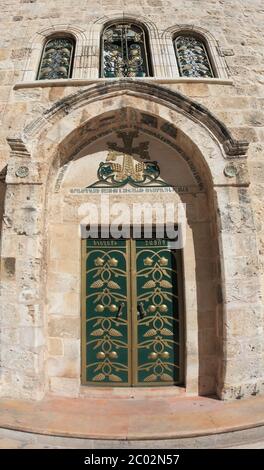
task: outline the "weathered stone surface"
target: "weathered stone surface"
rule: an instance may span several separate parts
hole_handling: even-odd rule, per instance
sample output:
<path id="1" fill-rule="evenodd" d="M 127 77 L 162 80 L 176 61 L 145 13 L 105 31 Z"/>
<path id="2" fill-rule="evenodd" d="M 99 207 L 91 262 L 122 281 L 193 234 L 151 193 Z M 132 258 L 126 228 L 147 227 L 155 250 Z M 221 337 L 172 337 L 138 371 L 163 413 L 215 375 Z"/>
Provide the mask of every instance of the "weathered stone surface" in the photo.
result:
<path id="1" fill-rule="evenodd" d="M 99 164 L 106 156 L 107 144 L 121 128 L 140 128 L 143 142 L 149 141 L 150 159 L 158 161 L 164 179 L 172 185 L 196 183 L 203 191 L 197 194 L 131 193 L 110 195 L 110 205 L 125 201 L 131 208 L 132 202 L 181 201 L 187 204 L 187 240 L 183 253 L 183 273 L 185 316 L 185 377 L 186 393 L 217 394 L 224 399 L 233 399 L 264 392 L 263 309 L 264 259 L 263 156 L 264 148 L 263 33 L 263 18 L 260 0 L 250 2 L 210 0 L 179 0 L 175 10 L 175 0 L 134 0 L 133 4 L 116 0 L 87 1 L 84 9 L 70 0 L 38 2 L 16 0 L 5 2 L 1 12 L 0 79 L 0 167 L 1 271 L 0 324 L 1 372 L 0 395 L 40 399 L 47 392 L 76 397 L 80 392 L 81 260 L 80 225 L 83 217 L 81 209 L 88 201 L 98 206 L 100 194 L 71 194 L 72 187 L 83 188 L 94 182 Z M 149 34 L 149 48 L 152 55 L 153 75 L 151 79 L 100 80 L 100 33 L 105 23 L 126 16 L 144 24 Z M 181 26 L 205 35 L 218 80 L 200 80 L 180 79 L 172 39 Z M 77 37 L 72 82 L 35 83 L 44 40 L 58 29 Z M 230 178 L 223 173 L 229 163 L 239 172 Z"/>
<path id="2" fill-rule="evenodd" d="M 50 318 L 49 325 L 49 333 L 51 337 L 57 337 L 74 338 L 78 337 L 79 332 L 80 328 L 80 322 L 78 318 L 66 316 L 54 316 Z"/>
<path id="3" fill-rule="evenodd" d="M 50 380 L 50 391 L 56 395 L 58 395 L 70 397 L 78 397 L 79 393 L 80 383 L 79 379 L 74 378 L 58 377 L 51 377 Z"/>
<path id="4" fill-rule="evenodd" d="M 64 352 L 63 341 L 61 338 L 56 338 L 50 337 L 48 341 L 48 350 L 50 355 L 53 356 L 63 356 Z"/>

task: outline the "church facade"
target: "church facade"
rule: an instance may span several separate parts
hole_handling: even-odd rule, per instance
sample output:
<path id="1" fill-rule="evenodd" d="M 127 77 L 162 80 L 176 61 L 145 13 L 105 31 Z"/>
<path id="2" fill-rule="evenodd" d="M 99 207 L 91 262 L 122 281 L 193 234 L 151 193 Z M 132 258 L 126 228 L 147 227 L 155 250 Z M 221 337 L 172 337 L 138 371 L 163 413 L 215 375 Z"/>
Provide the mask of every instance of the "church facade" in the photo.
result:
<path id="1" fill-rule="evenodd" d="M 137 387 L 155 388 L 184 396 L 206 395 L 231 400 L 262 394 L 264 390 L 264 360 L 263 339 L 264 317 L 263 292 L 264 257 L 263 196 L 264 176 L 263 7 L 261 1 L 221 1 L 127 0 L 73 1 L 10 0 L 2 3 L 0 65 L 1 99 L 1 179 L 0 183 L 1 241 L 1 349 L 0 393 L 2 397 L 38 400 L 49 394 L 76 398 L 102 392 L 103 387 L 111 389 Z"/>

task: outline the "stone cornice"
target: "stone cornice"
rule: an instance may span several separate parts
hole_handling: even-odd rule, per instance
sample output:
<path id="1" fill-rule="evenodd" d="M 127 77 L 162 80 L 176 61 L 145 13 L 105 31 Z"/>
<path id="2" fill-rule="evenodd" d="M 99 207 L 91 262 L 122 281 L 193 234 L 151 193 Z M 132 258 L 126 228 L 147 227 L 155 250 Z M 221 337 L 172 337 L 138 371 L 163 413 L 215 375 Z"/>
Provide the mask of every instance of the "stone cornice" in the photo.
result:
<path id="1" fill-rule="evenodd" d="M 11 156 L 18 157 L 26 158 L 30 158 L 30 153 L 27 148 L 25 144 L 22 139 L 23 138 L 17 137 L 15 138 L 7 138 L 7 141 L 11 150 Z"/>

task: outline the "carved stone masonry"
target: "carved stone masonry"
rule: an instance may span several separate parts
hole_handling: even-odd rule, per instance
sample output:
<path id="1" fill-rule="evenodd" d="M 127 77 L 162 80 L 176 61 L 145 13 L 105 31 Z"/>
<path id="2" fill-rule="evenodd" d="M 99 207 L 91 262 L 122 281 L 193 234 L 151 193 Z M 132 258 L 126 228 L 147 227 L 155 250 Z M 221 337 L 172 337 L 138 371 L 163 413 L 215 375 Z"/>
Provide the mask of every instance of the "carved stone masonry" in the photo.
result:
<path id="1" fill-rule="evenodd" d="M 27 148 L 25 144 L 22 140 L 21 138 L 7 138 L 7 141 L 9 145 L 11 150 L 10 155 L 12 157 L 16 157 L 29 158 L 31 157 L 30 153 Z"/>
<path id="2" fill-rule="evenodd" d="M 124 146 L 118 146 L 118 144 L 114 142 L 108 142 L 107 144 L 110 150 L 131 155 L 138 155 L 141 159 L 145 159 L 149 160 L 150 159 L 148 147 L 149 147 L 149 142 L 142 142 L 138 145 L 134 147 L 133 146 L 133 142 L 134 138 L 138 137 L 139 134 L 138 131 L 125 132 L 121 131 L 123 132 L 117 132 L 117 136 L 123 140 Z"/>

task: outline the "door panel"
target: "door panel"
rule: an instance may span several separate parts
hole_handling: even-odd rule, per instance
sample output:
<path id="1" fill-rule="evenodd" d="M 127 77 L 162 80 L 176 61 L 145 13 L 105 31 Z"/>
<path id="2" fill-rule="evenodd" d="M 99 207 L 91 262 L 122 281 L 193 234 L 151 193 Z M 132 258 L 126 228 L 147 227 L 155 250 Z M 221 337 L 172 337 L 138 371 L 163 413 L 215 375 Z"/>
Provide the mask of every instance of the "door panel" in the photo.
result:
<path id="1" fill-rule="evenodd" d="M 135 325 L 134 351 L 135 359 L 134 380 L 137 385 L 167 385 L 176 383 L 180 381 L 180 338 L 178 284 L 177 277 L 177 252 L 169 249 L 167 240 L 135 240 L 136 248 L 135 252 L 136 264 L 135 289 L 137 300 L 137 311 Z"/>
<path id="2" fill-rule="evenodd" d="M 180 346 L 180 290 L 178 286 L 180 266 L 179 252 L 169 248 L 167 240 L 88 240 L 82 241 L 83 258 L 82 303 L 82 381 L 86 384 L 108 386 L 127 386 L 172 385 L 181 382 L 180 367 L 182 361 Z"/>
<path id="3" fill-rule="evenodd" d="M 83 328 L 85 347 L 84 363 L 85 369 L 83 376 L 86 383 L 108 385 L 129 385 L 131 368 L 130 364 L 131 344 L 130 324 L 128 317 L 129 288 L 128 283 L 129 278 L 128 273 L 129 265 L 128 242 L 124 240 L 91 240 L 84 241 L 85 270 L 84 289 L 86 298 L 84 307 L 85 313 L 85 328 Z"/>

